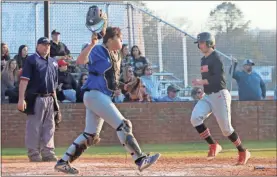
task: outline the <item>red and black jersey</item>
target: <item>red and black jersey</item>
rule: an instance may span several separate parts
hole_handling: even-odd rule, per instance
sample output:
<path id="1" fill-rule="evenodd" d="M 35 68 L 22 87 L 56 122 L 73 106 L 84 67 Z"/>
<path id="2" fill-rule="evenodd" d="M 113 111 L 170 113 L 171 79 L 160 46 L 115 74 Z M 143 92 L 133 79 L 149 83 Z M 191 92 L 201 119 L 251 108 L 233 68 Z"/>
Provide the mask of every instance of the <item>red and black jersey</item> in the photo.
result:
<path id="1" fill-rule="evenodd" d="M 223 89 L 226 89 L 226 81 L 225 77 L 224 68 L 223 64 L 220 58 L 216 52 L 214 51 L 207 57 L 204 56 L 201 60 L 201 70 L 202 80 L 207 79 L 209 83 L 208 85 L 204 85 L 204 92 L 208 94 L 212 93 L 213 92 L 217 92 Z"/>

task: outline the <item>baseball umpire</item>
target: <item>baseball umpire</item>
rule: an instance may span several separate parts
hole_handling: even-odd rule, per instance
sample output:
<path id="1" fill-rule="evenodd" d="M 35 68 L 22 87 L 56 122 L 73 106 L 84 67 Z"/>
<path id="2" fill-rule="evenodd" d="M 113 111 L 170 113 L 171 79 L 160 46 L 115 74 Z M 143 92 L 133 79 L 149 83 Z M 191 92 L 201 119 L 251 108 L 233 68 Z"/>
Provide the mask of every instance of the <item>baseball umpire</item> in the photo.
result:
<path id="1" fill-rule="evenodd" d="M 224 69 L 223 64 L 220 58 L 214 49 L 215 45 L 215 38 L 211 34 L 207 32 L 202 33 L 198 34 L 196 44 L 197 42 L 199 50 L 205 55 L 201 60 L 201 71 L 202 79 L 197 79 L 193 80 L 193 85 L 203 85 L 204 89 L 205 95 L 195 106 L 192 112 L 191 119 L 191 124 L 195 127 L 201 138 L 205 139 L 209 145 L 209 151 L 207 159 L 210 160 L 214 159 L 217 154 L 223 149 L 212 137 L 209 130 L 205 125 L 203 121 L 212 113 L 214 114 L 221 130 L 224 136 L 228 137 L 231 140 L 238 150 L 239 157 L 236 165 L 245 165 L 250 157 L 250 152 L 244 148 L 238 135 L 231 125 L 231 96 L 229 92 L 226 88 L 226 82 L 224 74 Z"/>
<path id="2" fill-rule="evenodd" d="M 58 171 L 73 174 L 77 174 L 80 172 L 69 164 L 76 160 L 89 147 L 99 143 L 100 139 L 99 135 L 105 120 L 114 130 L 115 130 L 120 141 L 124 148 L 129 152 L 138 168 L 141 171 L 149 167 L 159 159 L 160 155 L 159 153 L 149 156 L 142 152 L 142 151 L 132 132 L 132 124 L 130 120 L 124 118 L 112 101 L 112 97 L 120 95 L 119 85 L 120 67 L 121 61 L 119 51 L 122 46 L 122 34 L 120 29 L 116 27 L 103 27 L 100 35 L 97 33 L 93 33 L 90 44 L 83 50 L 77 59 L 77 64 L 88 64 L 89 74 L 88 79 L 82 88 L 85 91 L 83 101 L 86 108 L 86 119 L 85 123 L 86 125 L 83 133 L 78 136 L 67 150 L 63 157 L 58 161 L 54 168 Z M 96 5 L 91 7 L 91 21 L 101 21 L 103 15 Z M 103 41 L 102 45 L 96 45 L 100 37 L 103 37 Z"/>
<path id="3" fill-rule="evenodd" d="M 49 38 L 43 37 L 37 41 L 36 53 L 30 56 L 26 59 L 21 77 L 19 88 L 19 93 L 18 110 L 19 110 L 27 114 L 28 119 L 26 125 L 25 143 L 28 150 L 28 157 L 31 162 L 48 161 L 56 161 L 57 159 L 55 155 L 54 148 L 55 117 L 55 113 L 58 112 L 59 108 L 56 97 L 55 92 L 58 82 L 58 65 L 55 59 L 54 59 L 49 56 L 50 46 Z"/>

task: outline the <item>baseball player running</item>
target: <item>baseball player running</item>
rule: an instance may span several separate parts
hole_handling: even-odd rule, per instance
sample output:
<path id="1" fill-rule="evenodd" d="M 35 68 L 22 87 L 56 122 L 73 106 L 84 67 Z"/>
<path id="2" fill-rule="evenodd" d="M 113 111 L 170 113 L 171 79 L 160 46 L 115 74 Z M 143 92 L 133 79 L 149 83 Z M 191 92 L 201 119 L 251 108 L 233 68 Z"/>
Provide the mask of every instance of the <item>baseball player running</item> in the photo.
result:
<path id="1" fill-rule="evenodd" d="M 100 140 L 99 136 L 104 120 L 115 129 L 119 139 L 124 148 L 130 153 L 138 168 L 141 171 L 147 168 L 153 164 L 159 159 L 160 155 L 159 153 L 151 156 L 145 154 L 142 151 L 132 132 L 132 125 L 130 120 L 124 118 L 112 101 L 111 97 L 120 95 L 120 91 L 118 88 L 121 61 L 118 52 L 121 48 L 122 44 L 122 36 L 120 28 L 108 27 L 104 36 L 102 45 L 96 45 L 98 41 L 97 35 L 92 35 L 91 43 L 83 50 L 77 60 L 77 64 L 87 64 L 88 62 L 89 74 L 88 79 L 83 88 L 85 92 L 83 100 L 86 108 L 86 124 L 84 132 L 75 139 L 73 143 L 68 149 L 62 158 L 56 164 L 55 169 L 64 173 L 79 174 L 78 170 L 70 165 L 76 159 L 90 146 L 97 144 Z"/>
<path id="2" fill-rule="evenodd" d="M 201 138 L 205 139 L 209 145 L 209 150 L 208 154 L 207 159 L 210 160 L 214 159 L 217 154 L 223 149 L 212 137 L 209 130 L 205 125 L 203 121 L 212 113 L 214 114 L 221 130 L 224 136 L 228 137 L 231 140 L 238 150 L 239 157 L 236 165 L 245 165 L 250 157 L 250 152 L 244 148 L 238 134 L 236 132 L 233 128 L 231 124 L 231 96 L 229 92 L 226 88 L 226 83 L 224 75 L 224 69 L 223 64 L 218 55 L 214 50 L 215 44 L 215 38 L 211 34 L 207 32 L 202 33 L 198 34 L 196 43 L 198 44 L 198 47 L 205 56 L 201 59 L 201 71 L 202 79 L 196 79 L 192 81 L 193 85 L 203 85 L 205 94 L 206 94 L 195 106 L 192 112 L 191 119 L 191 124 L 195 127 Z"/>

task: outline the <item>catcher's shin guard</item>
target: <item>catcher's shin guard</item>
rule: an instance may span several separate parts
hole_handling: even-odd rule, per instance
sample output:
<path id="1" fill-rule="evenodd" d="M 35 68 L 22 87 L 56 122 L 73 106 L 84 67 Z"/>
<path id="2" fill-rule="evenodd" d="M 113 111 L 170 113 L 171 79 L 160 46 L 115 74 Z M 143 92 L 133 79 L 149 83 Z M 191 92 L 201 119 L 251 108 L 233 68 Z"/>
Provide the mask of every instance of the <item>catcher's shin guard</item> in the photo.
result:
<path id="1" fill-rule="evenodd" d="M 116 129 L 118 137 L 120 141 L 125 148 L 132 156 L 134 160 L 138 160 L 137 159 L 142 157 L 146 155 L 144 154 L 143 154 L 138 144 L 138 143 L 132 133 L 132 125 L 130 121 L 128 120 L 123 120 L 122 124 Z"/>
<path id="2" fill-rule="evenodd" d="M 99 135 L 95 134 L 93 134 L 85 133 L 85 132 L 79 136 L 68 149 L 66 153 L 64 154 L 69 157 L 67 158 L 63 158 L 63 160 L 68 160 L 70 163 L 77 159 L 79 157 L 80 157 L 83 152 L 90 146 L 98 144 L 100 141 Z"/>

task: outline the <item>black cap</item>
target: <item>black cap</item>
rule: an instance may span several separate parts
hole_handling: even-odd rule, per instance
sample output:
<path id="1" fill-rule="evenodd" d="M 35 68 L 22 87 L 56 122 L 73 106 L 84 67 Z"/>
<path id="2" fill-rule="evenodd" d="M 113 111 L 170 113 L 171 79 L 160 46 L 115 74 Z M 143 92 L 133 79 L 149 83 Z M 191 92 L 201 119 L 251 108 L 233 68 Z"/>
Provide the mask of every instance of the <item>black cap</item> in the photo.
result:
<path id="1" fill-rule="evenodd" d="M 173 85 L 170 85 L 169 87 L 168 85 L 167 92 L 172 91 L 172 92 L 176 92 L 181 91 Z"/>
<path id="2" fill-rule="evenodd" d="M 38 39 L 37 44 L 50 44 L 50 40 L 46 37 L 42 37 Z"/>
<path id="3" fill-rule="evenodd" d="M 56 34 L 60 34 L 60 32 L 57 32 L 56 29 L 52 31 L 51 34 L 52 35 Z"/>

